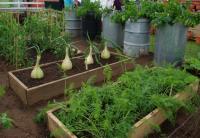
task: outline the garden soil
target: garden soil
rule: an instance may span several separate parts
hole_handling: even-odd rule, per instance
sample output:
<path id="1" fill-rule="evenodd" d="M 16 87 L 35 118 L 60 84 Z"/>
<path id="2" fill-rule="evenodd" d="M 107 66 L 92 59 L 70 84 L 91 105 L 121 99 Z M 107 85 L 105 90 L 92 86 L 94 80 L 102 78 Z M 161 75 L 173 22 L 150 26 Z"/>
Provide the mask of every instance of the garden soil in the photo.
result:
<path id="1" fill-rule="evenodd" d="M 58 65 L 58 64 L 60 65 L 62 63 L 54 63 L 52 64 L 47 66 L 41 67 L 45 74 L 45 77 L 41 79 L 37 80 L 31 78 L 30 76 L 32 69 L 16 72 L 14 72 L 14 75 L 29 88 L 43 84 L 54 81 L 61 79 L 64 77 L 64 73 L 63 73 Z M 84 58 L 82 57 L 81 57 L 73 60 L 72 61 L 73 66 L 72 70 L 70 70 L 66 72 L 66 76 L 68 76 L 68 77 L 76 74 L 81 73 L 86 71 L 84 62 Z M 110 59 L 108 60 L 104 60 L 100 59 L 99 62 L 103 65 L 114 63 L 119 61 L 118 57 L 111 55 Z M 94 69 L 101 66 L 101 65 L 96 62 L 93 64 L 88 66 L 88 70 Z M 93 58 L 95 58 L 94 56 Z"/>
<path id="2" fill-rule="evenodd" d="M 46 125 L 45 124 L 41 125 L 34 123 L 34 119 L 38 111 L 48 103 L 46 102 L 42 102 L 36 105 L 29 107 L 25 106 L 9 87 L 7 76 L 7 72 L 12 70 L 15 68 L 13 67 L 8 65 L 4 60 L 5 59 L 0 58 L 0 84 L 6 86 L 6 95 L 1 98 L 0 99 L 0 113 L 5 112 L 14 120 L 14 123 L 13 128 L 9 129 L 2 129 L 0 126 L 0 138 L 49 138 L 50 134 Z M 136 60 L 136 64 L 137 63 L 144 65 L 151 65 L 153 59 L 153 55 L 151 54 L 148 56 L 144 56 Z M 198 135 L 195 135 L 200 137 L 199 134 L 200 128 L 195 132 L 198 132 Z M 62 97 L 55 99 L 59 101 L 62 100 Z M 189 124 L 192 125 L 193 123 Z M 180 130 L 183 131 L 185 130 Z"/>

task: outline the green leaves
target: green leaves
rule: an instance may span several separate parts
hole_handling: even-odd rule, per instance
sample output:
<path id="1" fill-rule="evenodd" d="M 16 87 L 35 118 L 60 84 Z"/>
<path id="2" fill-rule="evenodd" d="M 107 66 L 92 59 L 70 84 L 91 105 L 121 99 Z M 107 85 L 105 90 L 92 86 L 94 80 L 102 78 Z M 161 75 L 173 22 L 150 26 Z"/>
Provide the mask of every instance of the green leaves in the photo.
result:
<path id="1" fill-rule="evenodd" d="M 72 132 L 79 137 L 86 137 L 84 136 L 99 138 L 105 138 L 109 137 L 120 138 L 128 137 L 128 133 L 131 129 L 133 124 L 157 107 L 159 107 L 166 111 L 167 116 L 172 122 L 175 118 L 175 113 L 178 108 L 182 106 L 186 108 L 188 105 L 176 100 L 173 97 L 176 93 L 184 89 L 186 85 L 191 83 L 197 79 L 186 72 L 180 70 L 169 67 L 165 68 L 156 67 L 152 68 L 147 68 L 137 67 L 134 71 L 128 72 L 123 75 L 115 82 L 110 82 L 105 84 L 101 87 L 96 87 L 86 84 L 79 90 L 73 94 L 68 102 L 60 104 L 61 108 L 59 111 L 55 112 L 55 114 L 66 126 Z M 106 76 L 110 76 L 110 70 L 111 69 L 107 68 L 103 71 Z"/>
<path id="2" fill-rule="evenodd" d="M 25 55 L 26 50 L 25 45 L 25 33 L 24 29 L 15 18 L 14 18 L 12 13 L 2 12 L 0 12 L 0 56 L 2 56 L 10 63 L 16 66 L 16 68 L 20 67 L 24 65 L 26 61 Z"/>
<path id="3" fill-rule="evenodd" d="M 105 77 L 105 82 L 107 82 L 111 81 L 112 75 L 112 68 L 108 65 L 107 64 L 104 68 L 103 73 Z"/>
<path id="4" fill-rule="evenodd" d="M 200 14 L 198 13 L 194 13 L 190 12 L 188 8 L 189 4 L 187 3 L 181 3 L 177 0 L 170 0 L 166 3 L 161 5 L 160 9 L 162 9 L 158 12 L 152 13 L 152 23 L 156 26 L 160 26 L 165 24 L 169 24 L 172 25 L 176 23 L 180 23 L 188 27 L 191 27 L 196 25 L 200 23 Z"/>
<path id="5" fill-rule="evenodd" d="M 16 18 L 15 18 L 13 13 L 3 12 L 0 13 L 0 56 L 4 57 L 8 62 L 16 66 L 16 68 L 29 65 L 31 64 L 31 61 L 28 56 L 27 52 L 28 48 L 27 46 L 32 46 L 37 45 L 40 47 L 41 51 L 49 50 L 50 51 L 54 51 L 54 54 L 59 57 L 63 56 L 64 51 L 65 47 L 58 45 L 60 46 L 55 46 L 52 42 L 53 39 L 58 37 L 61 36 L 68 42 L 69 42 L 69 35 L 68 35 L 64 32 L 63 31 L 63 22 L 64 18 L 63 15 L 65 14 L 59 12 L 48 10 L 44 10 L 46 11 L 42 11 L 35 13 L 28 13 L 28 15 L 23 24 L 20 24 Z"/>
<path id="6" fill-rule="evenodd" d="M 13 124 L 13 120 L 12 119 L 8 117 L 7 113 L 1 113 L 0 116 L 0 124 L 3 128 L 8 129 L 12 127 L 13 126 L 12 122 Z"/>
<path id="7" fill-rule="evenodd" d="M 136 21 L 141 18 L 147 18 L 151 20 L 152 19 L 152 15 L 156 12 L 159 12 L 163 10 L 162 7 L 162 5 L 160 3 L 151 1 L 149 0 L 140 0 L 140 3 L 136 3 L 135 1 L 131 0 L 132 1 L 125 2 L 125 9 L 121 12 L 115 12 L 115 13 L 112 17 L 112 18 L 115 22 L 124 24 L 127 20 Z"/>
<path id="8" fill-rule="evenodd" d="M 186 60 L 185 58 L 185 62 L 184 66 L 186 69 L 190 69 L 200 71 L 200 59 L 194 58 L 187 58 Z"/>
<path id="9" fill-rule="evenodd" d="M 95 17 L 97 18 L 101 18 L 101 14 L 102 14 L 101 8 L 100 1 L 89 2 L 91 1 L 89 0 L 83 0 L 82 3 L 82 5 L 78 7 L 77 11 L 77 15 L 82 17 L 88 14 L 89 13 L 94 13 Z"/>
<path id="10" fill-rule="evenodd" d="M 67 43 L 69 40 L 69 36 L 67 36 L 67 38 L 65 33 L 61 35 L 61 33 L 63 30 L 63 19 L 61 18 L 64 18 L 62 13 L 58 13 L 53 11 L 44 11 L 36 13 L 33 14 L 28 16 L 25 21 L 24 26 L 26 33 L 27 36 L 29 36 L 28 44 L 32 46 L 34 45 L 38 45 L 40 47 L 41 51 L 50 50 L 54 51 L 54 54 L 58 56 L 59 57 L 64 55 L 65 47 L 67 46 L 63 46 L 63 41 L 60 39 L 58 39 L 56 45 L 55 44 L 53 40 L 56 38 L 63 37 L 61 38 L 65 39 Z"/>

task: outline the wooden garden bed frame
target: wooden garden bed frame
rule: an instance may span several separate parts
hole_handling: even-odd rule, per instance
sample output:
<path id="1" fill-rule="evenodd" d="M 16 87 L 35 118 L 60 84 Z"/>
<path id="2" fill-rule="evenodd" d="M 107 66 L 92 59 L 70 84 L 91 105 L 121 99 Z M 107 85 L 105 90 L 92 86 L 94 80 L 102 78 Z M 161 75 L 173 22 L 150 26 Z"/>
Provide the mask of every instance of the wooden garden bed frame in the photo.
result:
<path id="1" fill-rule="evenodd" d="M 64 78 L 53 81 L 43 84 L 33 87 L 29 88 L 14 75 L 15 72 L 18 72 L 32 69 L 33 67 L 12 71 L 8 73 L 9 85 L 13 90 L 20 98 L 25 105 L 32 105 L 38 102 L 43 100 L 47 100 L 60 95 L 64 94 L 65 83 L 68 86 L 73 83 L 74 84 L 74 88 L 79 88 L 81 87 L 83 82 L 85 82 L 92 76 L 96 76 L 95 84 L 104 81 L 105 77 L 103 74 L 104 66 L 93 69 L 77 74 Z M 112 77 L 116 77 L 120 75 L 126 71 L 130 70 L 134 68 L 134 65 L 132 59 L 128 57 L 114 53 L 110 54 L 121 56 L 126 58 L 122 60 L 114 63 L 109 64 L 112 69 Z M 62 61 L 56 61 L 54 62 L 49 63 L 45 64 L 42 64 L 41 67 L 48 66 Z M 79 57 L 75 57 L 71 60 L 82 57 L 80 56 Z"/>
<path id="2" fill-rule="evenodd" d="M 165 115 L 163 110 L 159 108 L 157 108 L 133 125 L 132 131 L 129 134 L 129 138 L 143 138 L 154 131 L 153 127 L 152 129 L 152 124 L 160 125 L 161 124 L 167 119 Z M 78 138 L 68 130 L 64 125 L 54 114 L 55 111 L 59 110 L 59 108 L 55 108 L 51 110 L 50 109 L 47 113 L 48 121 L 48 127 L 50 131 L 51 132 L 55 132 L 53 131 L 59 130 L 60 133 L 61 131 L 62 136 L 59 136 L 59 138 Z M 191 99 L 195 92 L 196 93 L 197 93 L 199 84 L 199 80 L 196 80 L 195 82 L 189 85 L 181 92 L 178 93 L 173 97 L 179 100 L 184 101 Z"/>

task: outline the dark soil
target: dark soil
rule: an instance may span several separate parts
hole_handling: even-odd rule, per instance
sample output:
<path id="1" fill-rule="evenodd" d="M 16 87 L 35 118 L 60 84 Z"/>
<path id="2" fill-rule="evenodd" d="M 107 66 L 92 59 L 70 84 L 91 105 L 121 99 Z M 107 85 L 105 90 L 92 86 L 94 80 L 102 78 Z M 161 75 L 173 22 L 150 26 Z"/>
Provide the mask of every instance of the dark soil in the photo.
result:
<path id="1" fill-rule="evenodd" d="M 172 123 L 168 120 L 167 120 L 162 124 L 161 125 L 160 124 L 161 132 L 156 132 L 156 131 L 148 136 L 148 138 L 153 138 L 166 137 L 170 135 L 173 131 L 181 125 L 182 125 L 182 124 L 189 116 L 189 114 L 185 113 L 181 108 L 177 113 L 176 122 L 173 123 L 175 124 Z"/>
<path id="2" fill-rule="evenodd" d="M 31 69 L 22 71 L 16 72 L 14 74 L 19 80 L 25 84 L 28 88 L 40 85 L 46 83 L 54 81 L 60 79 L 64 77 L 64 75 L 59 66 L 57 65 L 62 63 L 56 63 L 48 66 L 41 67 L 44 72 L 45 76 L 43 79 L 37 80 L 31 78 L 30 75 L 32 70 Z M 68 76 L 71 76 L 76 74 L 81 73 L 86 71 L 84 62 L 84 58 L 77 58 L 72 61 L 73 67 L 73 69 L 66 72 L 67 77 Z M 103 65 L 114 63 L 118 61 L 119 61 L 118 57 L 113 55 L 110 56 L 112 57 L 108 60 L 106 60 L 100 59 L 99 62 Z M 94 69 L 101 66 L 101 65 L 96 62 L 93 64 L 88 66 L 88 70 Z"/>
<path id="3" fill-rule="evenodd" d="M 199 70 L 191 69 L 187 69 L 187 72 L 191 73 L 191 74 L 199 77 L 200 79 L 200 71 Z"/>
<path id="4" fill-rule="evenodd" d="M 176 129 L 169 135 L 169 138 L 200 138 L 200 115 L 199 117 L 200 113 L 200 110 L 199 110 L 194 114 L 190 115 L 183 123 L 182 125 L 181 125 Z"/>

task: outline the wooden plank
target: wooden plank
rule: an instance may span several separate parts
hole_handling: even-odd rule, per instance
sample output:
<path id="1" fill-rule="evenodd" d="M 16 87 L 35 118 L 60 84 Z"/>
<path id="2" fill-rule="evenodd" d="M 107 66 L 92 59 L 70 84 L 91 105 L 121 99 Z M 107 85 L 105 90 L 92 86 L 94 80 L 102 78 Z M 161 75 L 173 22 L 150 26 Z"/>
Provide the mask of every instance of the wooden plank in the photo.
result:
<path id="1" fill-rule="evenodd" d="M 71 84 L 75 85 L 74 86 L 74 88 L 79 88 L 82 86 L 83 82 L 87 82 L 87 81 L 90 77 L 95 75 L 96 77 L 95 83 L 98 83 L 104 81 L 105 77 L 103 73 L 104 67 L 105 66 L 97 68 L 91 70 L 65 78 L 52 82 L 41 85 L 27 90 L 27 97 L 28 105 L 32 105 L 42 100 L 47 100 L 60 95 L 63 95 L 65 87 L 68 87 Z M 116 77 L 125 72 L 125 69 L 124 69 L 126 65 L 125 63 L 118 62 L 110 65 L 112 69 L 113 72 L 112 77 Z M 127 70 L 133 69 L 133 64 L 127 63 L 128 64 L 126 68 L 127 68 Z M 66 83 L 66 86 L 65 85 Z"/>
<path id="2" fill-rule="evenodd" d="M 62 122 L 59 121 L 57 117 L 52 113 L 58 109 L 56 108 L 54 109 L 53 109 L 47 112 L 48 123 L 48 127 L 51 132 L 51 133 L 55 133 L 53 132 L 56 131 L 56 130 L 60 132 L 60 136 L 59 134 L 58 138 L 78 138 L 74 135 L 66 128 L 65 127 Z"/>
<path id="3" fill-rule="evenodd" d="M 12 88 L 23 101 L 25 104 L 32 105 L 38 102 L 43 100 L 47 100 L 64 94 L 65 85 L 65 83 L 67 88 L 72 82 L 74 84 L 74 88 L 78 88 L 81 87 L 82 83 L 87 81 L 90 77 L 95 75 L 96 77 L 95 83 L 98 83 L 104 81 L 105 77 L 103 74 L 104 66 L 93 69 L 91 70 L 90 70 L 64 78 L 53 81 L 43 84 L 33 87 L 29 88 L 22 83 L 19 79 L 18 80 L 14 74 L 14 73 L 18 72 L 32 69 L 34 67 L 31 67 L 14 71 L 9 72 L 11 81 L 10 85 Z M 133 60 L 125 56 L 119 55 L 121 56 L 126 58 L 127 59 L 110 64 L 109 64 L 112 69 L 113 74 L 111 76 L 115 78 L 120 75 L 124 72 L 126 71 L 134 68 Z M 49 66 L 49 65 L 57 63 L 59 63 L 62 61 L 57 61 L 49 63 L 45 64 L 42 64 L 41 67 Z M 25 95 L 21 95 L 21 91 L 17 89 L 22 89 L 27 92 L 26 93 Z M 82 58 L 84 56 L 80 56 L 72 59 Z M 111 54 L 115 55 L 119 54 L 113 53 Z M 17 81 L 15 85 L 14 81 Z"/>
<path id="4" fill-rule="evenodd" d="M 157 108 L 135 124 L 131 133 L 130 134 L 130 138 L 142 138 L 151 133 L 154 131 L 152 127 L 152 124 L 156 124 L 159 125 L 163 123 L 167 118 L 166 118 L 165 114 L 162 109 Z M 197 81 L 185 88 L 184 91 L 177 94 L 174 97 L 179 100 L 184 101 L 191 98 L 193 94 L 189 93 L 192 92 L 197 92 L 198 90 L 199 82 L 197 79 Z"/>
<path id="5" fill-rule="evenodd" d="M 162 109 L 157 108 L 143 118 L 139 121 L 133 125 L 132 131 L 130 131 L 129 136 L 129 138 L 143 138 L 149 134 L 153 132 L 152 124 L 156 124 L 159 125 L 163 123 L 167 118 L 166 118 Z M 47 112 L 48 120 L 48 124 L 50 132 L 52 132 L 59 129 L 60 131 L 61 129 L 63 133 L 63 137 L 56 137 L 59 138 L 76 138 L 64 125 L 53 113 L 58 110 L 59 110 L 59 108 L 55 108 Z M 196 80 L 196 81 L 185 88 L 184 91 L 179 93 L 174 96 L 174 98 L 185 101 L 186 100 L 190 99 L 194 95 L 191 93 L 195 93 L 198 91 L 199 81 L 200 80 Z"/>
<path id="6" fill-rule="evenodd" d="M 10 71 L 8 74 L 9 85 L 13 91 L 17 94 L 24 104 L 27 104 L 27 95 L 26 97 L 27 90 L 26 92 L 27 88 L 21 81 L 19 81 Z"/>

